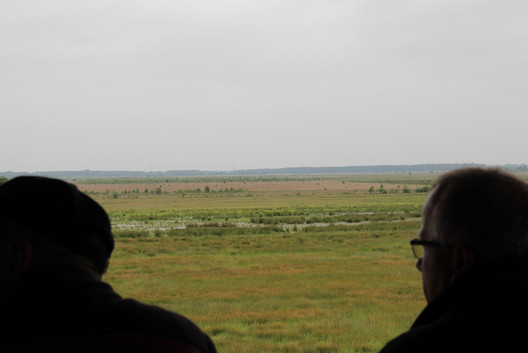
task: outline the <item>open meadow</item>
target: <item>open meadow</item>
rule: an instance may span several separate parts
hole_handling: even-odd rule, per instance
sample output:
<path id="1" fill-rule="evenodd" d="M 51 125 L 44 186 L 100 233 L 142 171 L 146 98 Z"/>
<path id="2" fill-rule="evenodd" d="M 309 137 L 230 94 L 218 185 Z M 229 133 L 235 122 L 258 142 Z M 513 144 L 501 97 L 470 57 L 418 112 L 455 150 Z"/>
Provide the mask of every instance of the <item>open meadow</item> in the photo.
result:
<path id="1" fill-rule="evenodd" d="M 117 245 L 105 278 L 121 295 L 161 306 L 189 317 L 211 336 L 220 352 L 376 352 L 391 338 L 407 329 L 425 304 L 421 289 L 420 275 L 415 268 L 409 240 L 415 236 L 420 225 L 420 212 L 430 184 L 436 176 L 432 174 L 417 175 L 396 174 L 392 175 L 366 175 L 295 177 L 178 178 L 162 180 L 82 180 L 76 182 L 80 189 L 87 192 L 110 213 Z"/>

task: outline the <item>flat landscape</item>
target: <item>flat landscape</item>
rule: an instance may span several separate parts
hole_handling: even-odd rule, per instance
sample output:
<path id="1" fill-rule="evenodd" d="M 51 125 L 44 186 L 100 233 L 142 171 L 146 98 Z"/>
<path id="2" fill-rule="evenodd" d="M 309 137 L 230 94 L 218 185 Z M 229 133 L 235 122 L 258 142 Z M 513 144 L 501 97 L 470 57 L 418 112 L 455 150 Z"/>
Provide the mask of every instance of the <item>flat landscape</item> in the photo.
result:
<path id="1" fill-rule="evenodd" d="M 415 268 L 409 241 L 419 230 L 421 208 L 436 174 L 390 174 L 386 175 L 354 175 L 294 177 L 257 177 L 144 179 L 76 180 L 78 187 L 100 202 L 110 215 L 116 239 L 116 247 L 106 279 L 120 294 L 164 307 L 189 317 L 211 336 L 220 352 L 376 352 L 391 338 L 407 329 L 425 304 L 421 289 L 420 275 Z"/>

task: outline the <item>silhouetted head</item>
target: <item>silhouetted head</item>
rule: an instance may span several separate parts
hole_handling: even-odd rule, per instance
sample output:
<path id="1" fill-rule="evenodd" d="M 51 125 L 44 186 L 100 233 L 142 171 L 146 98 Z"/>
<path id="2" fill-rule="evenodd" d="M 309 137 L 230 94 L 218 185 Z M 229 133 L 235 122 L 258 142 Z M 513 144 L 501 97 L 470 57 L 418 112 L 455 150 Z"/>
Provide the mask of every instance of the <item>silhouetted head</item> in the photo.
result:
<path id="1" fill-rule="evenodd" d="M 424 246 L 423 256 L 416 263 L 422 274 L 425 297 L 429 302 L 454 281 L 474 267 L 478 265 L 520 257 L 528 254 L 528 185 L 515 177 L 497 169 L 467 168 L 444 174 L 436 183 L 423 208 L 422 227 L 419 234 L 421 240 L 432 242 L 432 244 Z"/>
<path id="2" fill-rule="evenodd" d="M 113 250 L 114 244 L 109 218 L 101 206 L 79 190 L 72 184 L 59 180 L 50 178 L 30 176 L 25 176 L 12 179 L 0 185 L 0 242 L 5 246 L 9 245 L 13 248 L 12 240 L 30 239 L 30 243 L 35 243 L 41 249 L 53 248 L 55 252 L 72 252 L 71 258 L 77 257 L 83 261 L 87 259 L 93 270 L 100 275 L 104 273 L 108 265 L 108 261 Z"/>
<path id="3" fill-rule="evenodd" d="M 433 212 L 438 239 L 448 242 L 467 244 L 483 262 L 517 257 L 528 254 L 528 184 L 498 169 L 488 169 L 472 168 L 459 170 L 443 175 L 437 182 L 432 195 Z"/>

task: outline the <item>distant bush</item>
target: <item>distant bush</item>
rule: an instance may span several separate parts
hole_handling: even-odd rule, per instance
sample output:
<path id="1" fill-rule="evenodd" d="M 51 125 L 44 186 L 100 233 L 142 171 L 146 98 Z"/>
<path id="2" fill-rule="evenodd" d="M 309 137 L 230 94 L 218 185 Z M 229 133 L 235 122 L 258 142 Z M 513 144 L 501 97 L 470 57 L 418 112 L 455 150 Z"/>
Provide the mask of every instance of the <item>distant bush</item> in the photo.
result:
<path id="1" fill-rule="evenodd" d="M 299 216 L 277 216 L 273 217 L 254 217 L 250 218 L 251 223 L 258 224 L 274 225 L 281 224 L 302 224 L 306 223 L 306 221 L 305 217 Z"/>
<path id="2" fill-rule="evenodd" d="M 113 234 L 115 238 L 135 238 L 146 237 L 150 236 L 148 231 L 128 230 L 120 230 L 118 231 L 113 231 Z"/>
<path id="3" fill-rule="evenodd" d="M 425 193 L 429 192 L 430 188 L 429 186 L 422 186 L 424 187 L 417 188 L 415 191 L 418 193 Z"/>
<path id="4" fill-rule="evenodd" d="M 212 235 L 219 236 L 236 235 L 259 234 L 263 234 L 280 233 L 285 231 L 280 227 L 273 226 L 255 227 L 209 227 L 196 226 L 192 227 L 188 227 L 184 229 L 172 229 L 165 232 L 169 236 L 203 236 Z"/>

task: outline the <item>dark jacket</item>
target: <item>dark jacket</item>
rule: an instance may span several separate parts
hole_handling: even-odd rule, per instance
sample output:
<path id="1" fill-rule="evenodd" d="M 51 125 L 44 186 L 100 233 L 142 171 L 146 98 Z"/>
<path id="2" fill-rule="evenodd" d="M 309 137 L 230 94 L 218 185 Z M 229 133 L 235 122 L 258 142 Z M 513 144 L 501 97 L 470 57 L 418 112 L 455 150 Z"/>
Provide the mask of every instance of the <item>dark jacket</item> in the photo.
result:
<path id="1" fill-rule="evenodd" d="M 86 337 L 88 341 L 98 337 L 111 337 L 112 342 L 116 342 L 116 337 L 134 338 L 140 337 L 144 340 L 165 342 L 170 347 L 171 340 L 190 345 L 205 353 L 216 352 L 214 345 L 208 336 L 187 318 L 152 305 L 147 305 L 131 299 L 123 299 L 106 283 L 97 281 L 82 271 L 70 268 L 56 268 L 31 275 L 16 291 L 0 299 L 0 349 L 37 342 L 61 341 Z"/>
<path id="2" fill-rule="evenodd" d="M 406 352 L 404 353 L 421 352 L 528 352 L 528 257 L 482 266 L 459 279 L 431 302 L 418 317 L 409 331 L 390 341 L 380 352 L 384 353 Z"/>

